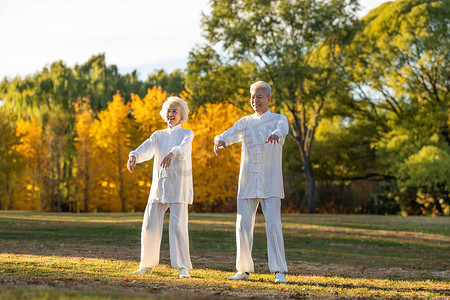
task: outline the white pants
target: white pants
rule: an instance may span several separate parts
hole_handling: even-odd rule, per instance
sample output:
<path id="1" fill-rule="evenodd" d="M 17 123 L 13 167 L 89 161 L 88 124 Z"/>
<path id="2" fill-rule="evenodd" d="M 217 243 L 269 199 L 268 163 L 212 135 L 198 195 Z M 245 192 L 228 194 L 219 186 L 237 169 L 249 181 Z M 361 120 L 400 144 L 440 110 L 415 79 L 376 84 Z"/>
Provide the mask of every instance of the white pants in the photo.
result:
<path id="1" fill-rule="evenodd" d="M 237 211 L 236 234 L 237 249 L 236 268 L 239 272 L 254 272 L 254 266 L 252 257 L 253 235 L 254 224 L 258 205 L 261 202 L 262 211 L 265 217 L 269 268 L 270 272 L 287 272 L 287 266 L 285 256 L 284 243 L 282 234 L 281 217 L 281 199 L 277 197 L 271 197 L 271 198 L 237 199 Z"/>
<path id="2" fill-rule="evenodd" d="M 145 210 L 142 228 L 141 239 L 141 259 L 140 268 L 152 268 L 158 266 L 159 262 L 160 250 L 163 228 L 164 214 L 170 206 L 169 233 L 170 257 L 172 267 L 178 269 L 184 268 L 187 269 L 192 269 L 189 251 L 188 224 L 188 204 L 178 203 L 169 204 L 155 203 L 148 203 Z"/>

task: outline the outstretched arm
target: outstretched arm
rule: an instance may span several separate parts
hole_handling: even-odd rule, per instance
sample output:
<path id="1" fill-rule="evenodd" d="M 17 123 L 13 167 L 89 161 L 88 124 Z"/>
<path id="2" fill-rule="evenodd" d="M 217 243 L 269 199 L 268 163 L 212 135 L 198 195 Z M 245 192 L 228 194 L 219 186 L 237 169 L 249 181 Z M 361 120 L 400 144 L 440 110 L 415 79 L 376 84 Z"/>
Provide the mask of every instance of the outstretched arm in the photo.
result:
<path id="1" fill-rule="evenodd" d="M 232 144 L 242 141 L 242 136 L 243 120 L 241 117 L 241 119 L 237 121 L 234 125 L 223 133 L 215 137 L 214 142 L 214 152 L 217 157 L 218 155 L 218 149 L 223 149 Z"/>
<path id="2" fill-rule="evenodd" d="M 129 157 L 129 159 L 127 163 L 127 169 L 131 172 L 133 171 L 136 164 L 137 163 L 141 163 L 146 161 L 152 159 L 155 154 L 155 146 L 156 142 L 155 140 L 156 138 L 154 134 L 153 134 L 145 141 L 135 150 L 130 152 Z"/>

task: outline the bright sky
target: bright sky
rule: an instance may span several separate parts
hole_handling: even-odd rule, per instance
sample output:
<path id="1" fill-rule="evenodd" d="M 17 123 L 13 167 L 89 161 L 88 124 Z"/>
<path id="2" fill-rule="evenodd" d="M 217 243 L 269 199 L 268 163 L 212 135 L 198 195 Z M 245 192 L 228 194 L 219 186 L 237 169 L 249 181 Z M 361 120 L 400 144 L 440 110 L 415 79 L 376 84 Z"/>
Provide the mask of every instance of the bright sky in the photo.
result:
<path id="1" fill-rule="evenodd" d="M 118 65 L 120 72 L 125 73 L 137 69 L 142 80 L 155 69 L 165 68 L 168 72 L 176 68 L 185 68 L 189 51 L 197 44 L 202 43 L 200 23 L 202 11 L 208 12 L 208 0 L 0 0 L 0 80 L 5 76 L 9 77 L 30 75 L 41 70 L 46 65 L 58 60 L 63 60 L 67 65 L 82 64 L 95 54 L 105 53 L 108 64 Z M 387 0 L 359 0 L 363 8 L 361 16 Z"/>

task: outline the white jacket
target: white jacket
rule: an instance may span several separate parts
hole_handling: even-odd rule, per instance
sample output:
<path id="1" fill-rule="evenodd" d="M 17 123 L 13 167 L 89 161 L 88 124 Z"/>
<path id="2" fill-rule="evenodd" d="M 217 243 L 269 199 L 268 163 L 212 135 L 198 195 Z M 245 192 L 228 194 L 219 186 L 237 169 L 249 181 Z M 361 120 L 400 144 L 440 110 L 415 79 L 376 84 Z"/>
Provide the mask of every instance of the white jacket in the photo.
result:
<path id="1" fill-rule="evenodd" d="M 238 199 L 279 197 L 284 199 L 284 192 L 282 170 L 282 147 L 289 130 L 288 122 L 285 115 L 273 113 L 269 110 L 260 116 L 256 113 L 242 118 L 235 123 L 232 127 L 223 133 L 215 137 L 215 143 L 219 140 L 223 140 L 227 146 L 238 142 L 242 142 L 240 171 L 239 180 Z M 265 142 L 269 135 L 276 134 L 280 139 L 280 143 L 273 145 Z"/>
<path id="2" fill-rule="evenodd" d="M 167 129 L 155 131 L 150 137 L 135 150 L 130 152 L 129 156 L 135 156 L 138 164 L 154 158 L 152 183 L 148 201 L 150 203 L 185 203 L 192 204 L 193 198 L 192 162 L 191 157 L 194 134 L 191 130 L 183 129 L 180 124 L 171 128 L 170 125 Z M 174 153 L 174 158 L 167 169 L 163 169 L 160 165 L 163 157 L 170 152 Z"/>

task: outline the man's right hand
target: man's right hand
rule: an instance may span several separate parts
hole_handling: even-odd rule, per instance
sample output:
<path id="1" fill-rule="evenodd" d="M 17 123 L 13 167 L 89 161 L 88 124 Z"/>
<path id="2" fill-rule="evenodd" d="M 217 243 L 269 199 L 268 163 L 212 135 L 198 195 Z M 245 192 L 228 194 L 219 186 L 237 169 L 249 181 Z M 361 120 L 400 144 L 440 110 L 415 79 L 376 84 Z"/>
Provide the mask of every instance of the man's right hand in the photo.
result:
<path id="1" fill-rule="evenodd" d="M 134 156 L 130 156 L 128 161 L 127 164 L 127 169 L 131 172 L 133 172 L 134 168 L 136 164 L 136 157 Z"/>
<path id="2" fill-rule="evenodd" d="M 222 140 L 220 140 L 216 142 L 214 146 L 214 152 L 216 157 L 220 155 L 218 155 L 218 150 L 223 148 L 227 148 L 226 143 Z"/>

